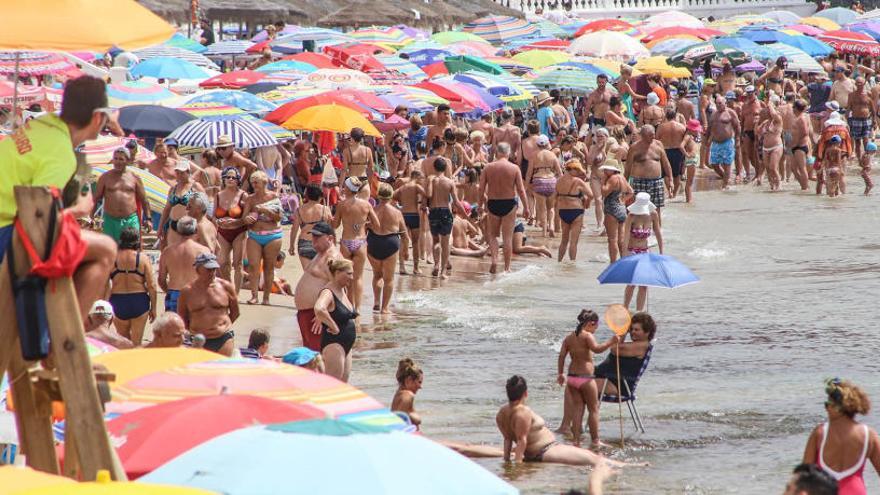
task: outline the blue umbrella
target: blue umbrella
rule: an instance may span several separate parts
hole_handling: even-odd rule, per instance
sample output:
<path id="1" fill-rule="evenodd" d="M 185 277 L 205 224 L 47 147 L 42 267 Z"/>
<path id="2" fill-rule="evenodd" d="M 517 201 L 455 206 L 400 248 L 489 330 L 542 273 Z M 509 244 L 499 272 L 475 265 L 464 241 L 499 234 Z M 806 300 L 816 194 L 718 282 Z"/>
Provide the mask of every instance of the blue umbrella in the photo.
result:
<path id="1" fill-rule="evenodd" d="M 197 53 L 204 53 L 208 48 L 202 45 L 197 41 L 186 37 L 179 33 L 175 33 L 172 38 L 165 42 L 164 45 L 182 48 Z"/>
<path id="2" fill-rule="evenodd" d="M 235 107 L 250 113 L 265 113 L 270 112 L 276 108 L 276 105 L 245 91 L 235 90 L 212 90 L 194 97 L 186 101 L 185 104 L 192 103 L 219 103 Z"/>
<path id="3" fill-rule="evenodd" d="M 548 67 L 547 69 L 554 67 L 574 67 L 591 73 L 595 75 L 605 74 L 607 76 L 612 79 L 619 76 L 610 71 L 596 65 L 584 62 L 568 61 Z"/>
<path id="4" fill-rule="evenodd" d="M 210 73 L 188 61 L 170 57 L 156 57 L 141 62 L 131 69 L 131 74 L 136 77 L 150 77 L 166 79 L 204 79 L 210 77 Z"/>
<path id="5" fill-rule="evenodd" d="M 735 36 L 729 36 L 713 38 L 710 42 L 715 46 L 725 46 L 736 49 L 744 53 L 751 55 L 756 50 L 760 48 L 760 45 L 750 39 L 737 35 Z"/>
<path id="6" fill-rule="evenodd" d="M 685 266 L 674 258 L 669 256 L 650 253 L 643 253 L 624 257 L 607 267 L 598 277 L 599 284 L 617 284 L 656 287 L 674 288 L 693 283 L 699 282 L 700 279 Z"/>
<path id="7" fill-rule="evenodd" d="M 316 420 L 245 428 L 221 435 L 182 454 L 144 477 L 140 481 L 181 485 L 217 491 L 229 495 L 257 495 L 282 493 L 364 493 L 441 495 L 498 495 L 517 494 L 518 490 L 472 461 L 449 449 L 424 437 L 385 428 L 334 420 Z M 249 455 L 242 454 L 253 451 L 259 445 L 259 452 Z"/>
<path id="8" fill-rule="evenodd" d="M 119 113 L 118 120 L 125 133 L 133 133 L 139 137 L 165 137 L 177 128 L 196 117 L 177 109 L 153 105 L 133 105 L 122 108 Z"/>
<path id="9" fill-rule="evenodd" d="M 738 35 L 755 42 L 759 44 L 766 43 L 772 43 L 776 42 L 789 43 L 794 37 L 776 30 L 770 29 L 743 29 L 738 32 Z"/>
<path id="10" fill-rule="evenodd" d="M 259 72 L 266 72 L 264 73 L 287 71 L 297 71 L 307 73 L 315 72 L 318 69 L 313 65 L 304 62 L 292 60 L 281 60 L 264 65 L 255 70 Z"/>
<path id="11" fill-rule="evenodd" d="M 817 39 L 807 36 L 792 36 L 790 41 L 783 41 L 782 43 L 798 48 L 802 50 L 812 57 L 826 56 L 835 50 L 829 45 Z M 875 33 L 874 36 L 867 32 L 864 33 L 873 37 L 875 36 L 880 37 L 880 34 Z"/>
<path id="12" fill-rule="evenodd" d="M 408 52 L 404 52 L 407 60 L 413 63 L 421 68 L 428 65 L 445 61 L 446 57 L 454 56 L 454 53 L 446 50 L 426 48 L 420 50 Z"/>

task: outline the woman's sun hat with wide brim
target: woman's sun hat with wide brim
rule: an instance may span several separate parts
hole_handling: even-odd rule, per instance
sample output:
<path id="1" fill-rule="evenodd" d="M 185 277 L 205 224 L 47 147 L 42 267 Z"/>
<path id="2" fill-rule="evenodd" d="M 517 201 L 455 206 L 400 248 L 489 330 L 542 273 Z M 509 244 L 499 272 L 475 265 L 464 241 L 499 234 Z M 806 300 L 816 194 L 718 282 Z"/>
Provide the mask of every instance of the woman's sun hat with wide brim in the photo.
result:
<path id="1" fill-rule="evenodd" d="M 637 215 L 649 215 L 656 210 L 656 206 L 652 203 L 650 194 L 643 192 L 639 192 L 635 198 L 635 202 L 627 208 L 630 214 Z"/>

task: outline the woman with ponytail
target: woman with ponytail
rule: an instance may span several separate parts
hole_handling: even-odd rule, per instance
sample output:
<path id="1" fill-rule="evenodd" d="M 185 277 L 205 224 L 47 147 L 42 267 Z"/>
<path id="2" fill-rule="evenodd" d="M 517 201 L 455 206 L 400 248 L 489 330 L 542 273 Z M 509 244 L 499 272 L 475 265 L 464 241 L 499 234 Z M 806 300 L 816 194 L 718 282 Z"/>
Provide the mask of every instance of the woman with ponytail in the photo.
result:
<path id="1" fill-rule="evenodd" d="M 591 310 L 584 309 L 580 312 L 576 329 L 564 339 L 559 353 L 557 383 L 565 386 L 565 403 L 563 420 L 558 432 L 572 431 L 574 439 L 573 445 L 579 446 L 583 425 L 583 416 L 586 408 L 589 412 L 588 422 L 593 447 L 599 446 L 599 413 L 598 390 L 593 376 L 594 367 L 592 354 L 603 352 L 618 342 L 620 338 L 615 335 L 600 345 L 596 340 L 594 334 L 598 327 L 599 315 Z M 571 360 L 567 375 L 563 371 L 566 359 L 570 354 Z"/>
<path id="2" fill-rule="evenodd" d="M 414 410 L 414 400 L 416 393 L 422 388 L 423 372 L 414 362 L 411 358 L 405 358 L 399 361 L 396 377 L 399 386 L 392 400 L 391 407 L 391 411 L 404 413 L 408 415 L 412 424 L 418 428 L 421 424 L 420 415 Z"/>

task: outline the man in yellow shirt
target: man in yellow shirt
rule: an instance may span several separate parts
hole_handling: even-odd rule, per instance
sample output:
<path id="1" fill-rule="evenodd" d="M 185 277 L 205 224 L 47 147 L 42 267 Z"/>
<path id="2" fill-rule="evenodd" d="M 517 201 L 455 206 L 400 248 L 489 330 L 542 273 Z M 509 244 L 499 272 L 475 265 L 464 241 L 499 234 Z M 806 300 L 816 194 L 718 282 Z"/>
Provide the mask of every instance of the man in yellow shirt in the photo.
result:
<path id="1" fill-rule="evenodd" d="M 76 171 L 75 149 L 86 141 L 95 139 L 105 126 L 121 133 L 107 104 L 106 86 L 103 80 L 89 76 L 83 76 L 67 83 L 64 90 L 61 115 L 50 114 L 29 121 L 0 143 L 0 262 L 4 258 L 12 237 L 13 225 L 17 210 L 14 194 L 14 186 L 53 186 L 63 190 Z M 74 276 L 82 318 L 86 318 L 91 304 L 103 294 L 116 254 L 115 242 L 107 236 L 90 231 L 82 231 L 82 238 L 87 244 L 87 251 Z M 74 205 L 64 205 L 75 217 L 90 216 L 93 204 L 91 193 L 87 191 Z"/>

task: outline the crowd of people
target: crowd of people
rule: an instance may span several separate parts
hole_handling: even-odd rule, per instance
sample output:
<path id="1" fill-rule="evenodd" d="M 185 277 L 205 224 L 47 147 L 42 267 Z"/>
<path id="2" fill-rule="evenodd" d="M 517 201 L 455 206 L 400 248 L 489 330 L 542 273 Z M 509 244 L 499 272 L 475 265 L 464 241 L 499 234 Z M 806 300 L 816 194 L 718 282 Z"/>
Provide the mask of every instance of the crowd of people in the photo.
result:
<path id="1" fill-rule="evenodd" d="M 409 120 L 409 127 L 372 138 L 356 127 L 344 136 L 313 132 L 265 149 L 238 149 L 227 135 L 197 157 L 182 157 L 174 139 L 157 142 L 151 162 L 136 160 L 137 140 L 114 151 L 111 168 L 66 211 L 105 236 L 84 228 L 81 276 L 77 276 L 81 312 L 90 336 L 121 348 L 142 345 L 148 322 L 152 322 L 150 347 L 193 344 L 221 354 L 267 355 L 268 336 L 256 331 L 245 349 L 235 350 L 233 326 L 240 315 L 239 292 L 249 290 L 248 304 L 270 304 L 270 297 L 292 297 L 303 345 L 325 373 L 348 381 L 364 298 L 365 266 L 371 266 L 372 311 L 391 314 L 396 276 L 412 273 L 446 279 L 453 275 L 455 258 L 488 258 L 488 272 L 510 271 L 514 254 L 553 258 L 550 246 L 535 243 L 535 236 L 557 244 L 556 259 L 576 261 L 583 228 L 606 238 L 609 262 L 655 249 L 663 254 L 662 210 L 682 194 L 686 203 L 696 203 L 695 178 L 715 178 L 722 190 L 741 182 L 778 191 L 787 183 L 833 197 L 847 192 L 848 170 L 858 170 L 869 195 L 875 130 L 880 122 L 880 84 L 868 89 L 869 67 L 831 55 L 821 63 L 833 82 L 823 73 L 788 72 L 785 57 L 763 74 L 737 74 L 727 60 L 704 77 L 669 81 L 657 75 L 634 79 L 630 66 L 622 64 L 617 82 L 600 75 L 595 90 L 576 99 L 556 91 L 540 93 L 528 110 L 505 109 L 470 119 L 453 114 L 447 104 L 420 115 L 398 106 L 394 113 Z M 636 311 L 626 341 L 618 337 L 597 341 L 598 314 L 586 310 L 579 315 L 577 329 L 564 339 L 558 360 L 558 382 L 565 387 L 565 416 L 557 432 L 572 436 L 572 445 L 560 444 L 541 418 L 524 404 L 529 394 L 524 377 L 514 376 L 507 383 L 508 401 L 496 416 L 505 458 L 575 464 L 611 463 L 579 445 L 585 412 L 593 448 L 601 447 L 597 410 L 601 393 L 616 394 L 618 379 L 633 380 L 650 350 L 656 326 L 646 309 L 647 288 L 626 287 L 625 307 L 636 294 Z M 31 184 L 65 186 L 73 170 L 73 149 L 113 124 L 102 81 L 85 76 L 67 83 L 61 114 L 42 117 L 21 128 L 0 149 L 18 169 L 33 168 Z M 843 444 L 858 439 L 865 444 L 861 458 L 880 468 L 880 445 L 874 432 L 845 422 L 869 409 L 863 392 L 847 382 L 829 383 L 829 423 L 813 432 L 804 459 L 843 481 L 854 451 Z M 424 373 L 410 360 L 402 360 L 396 377 L 400 386 L 391 405 L 420 425 L 413 403 Z M 152 211 L 142 181 L 130 168 L 143 168 L 169 185 L 163 211 Z M 10 179 L 0 191 L 0 253 L 9 245 L 15 211 Z M 292 283 L 275 274 L 290 255 L 302 264 L 302 277 Z M 594 367 L 591 355 L 615 348 L 604 363 Z M 814 476 L 810 468 L 798 469 L 798 480 Z M 164 294 L 164 314 L 157 310 L 159 288 Z M 53 140 L 50 146 L 29 148 L 40 140 Z M 283 227 L 290 225 L 286 251 Z M 620 360 L 620 373 L 608 364 Z"/>

